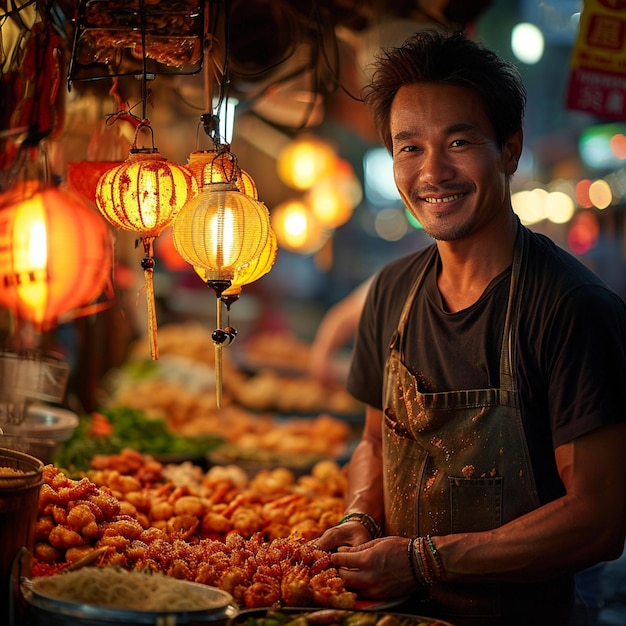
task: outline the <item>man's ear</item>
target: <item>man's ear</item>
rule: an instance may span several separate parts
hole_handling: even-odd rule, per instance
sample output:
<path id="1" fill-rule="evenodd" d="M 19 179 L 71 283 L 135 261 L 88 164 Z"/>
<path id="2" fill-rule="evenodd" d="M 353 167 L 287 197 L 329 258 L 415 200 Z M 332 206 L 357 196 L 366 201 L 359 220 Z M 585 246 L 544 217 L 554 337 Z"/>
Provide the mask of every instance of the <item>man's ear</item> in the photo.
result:
<path id="1" fill-rule="evenodd" d="M 507 139 L 503 147 L 503 160 L 505 167 L 505 175 L 510 176 L 516 172 L 521 155 L 523 146 L 523 130 L 520 129 Z"/>

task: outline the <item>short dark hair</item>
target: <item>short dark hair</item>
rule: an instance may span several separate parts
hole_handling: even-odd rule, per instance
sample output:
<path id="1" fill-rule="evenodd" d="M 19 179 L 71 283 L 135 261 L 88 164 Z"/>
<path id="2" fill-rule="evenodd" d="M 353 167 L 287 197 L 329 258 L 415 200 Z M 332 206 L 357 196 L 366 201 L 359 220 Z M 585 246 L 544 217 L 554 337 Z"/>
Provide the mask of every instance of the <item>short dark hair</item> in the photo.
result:
<path id="1" fill-rule="evenodd" d="M 508 138 L 522 128 L 527 96 L 519 71 L 514 64 L 503 59 L 490 49 L 460 33 L 452 33 L 436 30 L 422 30 L 409 37 L 401 46 L 384 50 L 376 59 L 373 66 L 374 72 L 370 84 L 364 88 L 363 96 L 372 113 L 374 122 L 384 144 L 391 152 L 392 142 L 390 131 L 390 110 L 394 98 L 401 86 L 419 83 L 439 83 L 459 86 L 473 91 L 481 100 L 494 127 L 498 144 L 501 148 Z"/>

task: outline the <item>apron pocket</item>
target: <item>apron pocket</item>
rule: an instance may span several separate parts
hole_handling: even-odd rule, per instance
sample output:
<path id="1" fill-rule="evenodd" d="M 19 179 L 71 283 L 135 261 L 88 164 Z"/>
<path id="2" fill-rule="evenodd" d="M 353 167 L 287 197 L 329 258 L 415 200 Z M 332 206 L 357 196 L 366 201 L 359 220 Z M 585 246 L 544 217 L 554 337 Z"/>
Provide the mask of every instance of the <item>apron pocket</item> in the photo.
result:
<path id="1" fill-rule="evenodd" d="M 501 477 L 470 479 L 449 477 L 450 497 L 451 533 L 484 531 L 493 529 L 502 525 L 502 492 L 503 482 Z"/>

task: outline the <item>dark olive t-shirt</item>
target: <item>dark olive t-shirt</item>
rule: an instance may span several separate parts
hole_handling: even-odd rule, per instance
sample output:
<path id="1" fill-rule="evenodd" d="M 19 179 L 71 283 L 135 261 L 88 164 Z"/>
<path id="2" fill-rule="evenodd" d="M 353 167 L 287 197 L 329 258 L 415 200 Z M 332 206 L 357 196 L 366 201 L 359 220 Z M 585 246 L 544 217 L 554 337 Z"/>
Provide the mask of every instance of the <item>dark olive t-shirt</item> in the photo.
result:
<path id="1" fill-rule="evenodd" d="M 541 501 L 546 502 L 563 494 L 563 486 L 556 471 L 553 449 L 602 425 L 626 420 L 626 304 L 584 265 L 544 236 L 531 232 L 526 262 L 527 272 L 520 313 L 514 369 L 525 431 Z M 405 363 L 417 378 L 420 391 L 428 392 L 499 387 L 499 363 L 511 271 L 507 270 L 493 280 L 475 304 L 454 314 L 445 311 L 436 284 L 437 258 L 416 297 L 408 321 L 404 346 Z M 348 390 L 358 399 L 381 410 L 384 368 L 391 340 L 407 295 L 429 256 L 430 247 L 390 263 L 379 272 L 370 288 L 357 333 L 347 384 Z"/>

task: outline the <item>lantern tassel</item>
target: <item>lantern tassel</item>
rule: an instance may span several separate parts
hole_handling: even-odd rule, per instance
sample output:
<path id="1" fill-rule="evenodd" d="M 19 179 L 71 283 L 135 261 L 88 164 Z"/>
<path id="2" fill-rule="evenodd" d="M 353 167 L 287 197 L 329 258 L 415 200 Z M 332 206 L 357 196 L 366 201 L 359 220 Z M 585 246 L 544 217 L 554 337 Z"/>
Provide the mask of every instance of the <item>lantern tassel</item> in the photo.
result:
<path id="1" fill-rule="evenodd" d="M 215 371 L 216 385 L 215 389 L 216 397 L 216 405 L 219 410 L 222 404 L 222 345 L 218 344 L 215 344 Z"/>
<path id="2" fill-rule="evenodd" d="M 222 409 L 222 343 L 215 341 L 215 401 L 218 409 Z M 217 307 L 215 311 L 215 320 L 217 323 L 217 329 L 222 328 L 222 303 L 218 296 L 215 300 Z"/>
<path id="3" fill-rule="evenodd" d="M 143 238 L 144 251 L 146 256 L 142 260 L 141 264 L 144 271 L 144 275 L 146 290 L 148 317 L 148 330 L 151 358 L 157 361 L 159 357 L 157 337 L 157 323 L 155 302 L 153 278 L 154 263 L 153 252 L 153 248 L 154 236 Z"/>
<path id="4" fill-rule="evenodd" d="M 215 376 L 216 404 L 218 409 L 221 408 L 222 398 L 222 344 L 215 342 Z M 216 316 L 217 328 L 221 330 L 221 319 L 222 315 L 221 302 L 220 297 L 216 297 Z"/>

